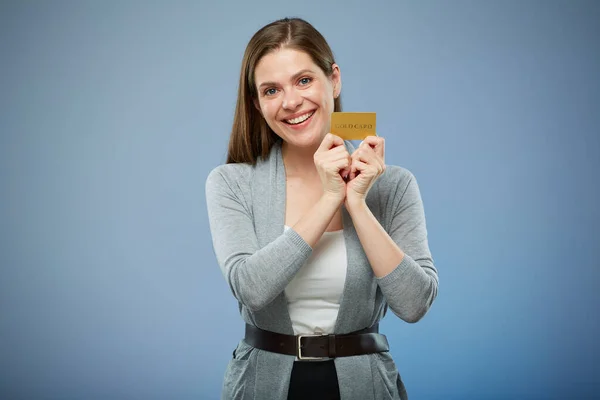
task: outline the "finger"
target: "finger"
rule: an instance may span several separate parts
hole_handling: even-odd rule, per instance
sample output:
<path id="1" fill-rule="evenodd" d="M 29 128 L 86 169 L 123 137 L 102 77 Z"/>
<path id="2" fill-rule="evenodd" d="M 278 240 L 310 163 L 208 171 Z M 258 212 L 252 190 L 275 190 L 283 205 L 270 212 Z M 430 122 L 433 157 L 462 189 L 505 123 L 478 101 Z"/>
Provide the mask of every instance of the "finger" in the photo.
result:
<path id="1" fill-rule="evenodd" d="M 362 141 L 355 151 L 353 152 L 353 156 L 357 155 L 363 152 L 374 151 L 375 151 L 373 147 L 365 140 L 366 141 Z"/>
<path id="2" fill-rule="evenodd" d="M 332 148 L 328 151 L 329 153 L 334 154 L 341 154 L 346 156 L 350 155 L 349 154 L 345 146 L 342 143 L 342 145 Z"/>
<path id="3" fill-rule="evenodd" d="M 345 180 L 348 179 L 350 171 L 350 165 L 352 161 L 352 160 L 348 154 L 347 160 L 348 158 L 348 166 L 347 166 L 340 171 L 340 174 Z"/>
<path id="4" fill-rule="evenodd" d="M 316 160 L 322 164 L 325 164 L 337 161 L 341 159 L 350 159 L 350 156 L 344 147 L 338 147 L 317 155 Z"/>
<path id="5" fill-rule="evenodd" d="M 344 146 L 339 146 L 331 149 L 321 148 L 321 146 L 326 146 L 326 143 L 322 143 L 322 144 L 313 157 L 315 165 L 324 166 L 332 162 L 342 159 L 351 157 Z"/>
<path id="6" fill-rule="evenodd" d="M 367 148 L 370 148 L 369 144 L 364 140 L 362 140 L 356 151 L 358 152 L 359 150 Z"/>
<path id="7" fill-rule="evenodd" d="M 350 168 L 346 167 L 339 171 L 340 176 L 345 180 L 349 179 L 348 178 L 349 173 L 349 169 Z"/>
<path id="8" fill-rule="evenodd" d="M 373 148 L 384 143 L 384 138 L 379 136 L 375 136 L 369 135 L 371 136 L 366 136 L 363 141 L 363 143 L 367 143 L 369 145 Z"/>
<path id="9" fill-rule="evenodd" d="M 335 166 L 340 165 L 340 163 L 347 163 L 348 168 L 350 166 L 351 160 L 348 156 L 341 155 L 337 155 L 333 156 L 329 155 L 331 156 L 321 158 L 318 163 L 321 167 L 327 170 L 331 170 L 335 168 Z"/>
<path id="10" fill-rule="evenodd" d="M 344 169 L 348 169 L 350 165 L 350 160 L 346 158 L 344 158 L 331 163 L 330 166 L 331 170 L 341 174 L 341 173 Z"/>
<path id="11" fill-rule="evenodd" d="M 380 171 L 385 171 L 385 163 L 376 153 L 371 147 L 367 147 L 365 148 L 361 148 L 356 154 L 353 158 L 353 160 L 359 160 L 366 163 L 366 164 L 371 165 L 378 169 Z"/>
<path id="12" fill-rule="evenodd" d="M 358 149 L 352 157 L 353 160 L 360 160 L 367 163 L 372 163 L 376 161 L 377 157 L 374 150 L 370 148 L 368 144 L 365 144 L 365 146 Z"/>
<path id="13" fill-rule="evenodd" d="M 385 164 L 382 164 L 377 157 L 374 157 L 371 161 L 361 158 L 355 158 L 352 163 L 351 168 L 353 167 L 358 173 L 365 173 L 372 172 L 376 176 L 381 175 L 385 170 Z"/>
<path id="14" fill-rule="evenodd" d="M 324 138 L 319 147 L 318 150 L 324 151 L 332 149 L 334 147 L 339 146 L 344 144 L 343 140 L 338 136 L 331 133 L 327 133 Z"/>
<path id="15" fill-rule="evenodd" d="M 357 175 L 358 177 L 359 171 L 356 165 L 355 166 L 356 160 L 353 160 L 350 166 L 350 169 L 349 180 L 355 179 Z"/>
<path id="16" fill-rule="evenodd" d="M 385 140 L 383 137 L 373 136 L 368 136 L 364 139 L 363 143 L 365 143 L 371 147 L 379 157 L 383 158 L 384 156 L 385 150 L 384 152 L 385 146 Z"/>
<path id="17" fill-rule="evenodd" d="M 368 169 L 372 167 L 368 164 L 362 161 L 358 160 L 354 160 L 350 168 L 354 171 L 355 175 L 368 171 Z"/>

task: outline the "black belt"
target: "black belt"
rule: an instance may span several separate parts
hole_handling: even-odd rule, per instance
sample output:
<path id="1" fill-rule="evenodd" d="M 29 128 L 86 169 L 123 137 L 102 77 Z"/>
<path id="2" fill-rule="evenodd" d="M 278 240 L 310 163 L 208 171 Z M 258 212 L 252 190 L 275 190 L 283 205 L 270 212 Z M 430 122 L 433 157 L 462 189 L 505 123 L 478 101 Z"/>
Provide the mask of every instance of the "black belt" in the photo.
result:
<path id="1" fill-rule="evenodd" d="M 246 324 L 245 339 L 246 343 L 256 348 L 271 352 L 296 356 L 301 360 L 310 360 L 352 356 L 389 351 L 389 346 L 386 336 L 378 333 L 378 324 L 362 330 L 342 335 L 327 334 L 317 335 L 286 335 L 260 329 L 250 324 Z"/>

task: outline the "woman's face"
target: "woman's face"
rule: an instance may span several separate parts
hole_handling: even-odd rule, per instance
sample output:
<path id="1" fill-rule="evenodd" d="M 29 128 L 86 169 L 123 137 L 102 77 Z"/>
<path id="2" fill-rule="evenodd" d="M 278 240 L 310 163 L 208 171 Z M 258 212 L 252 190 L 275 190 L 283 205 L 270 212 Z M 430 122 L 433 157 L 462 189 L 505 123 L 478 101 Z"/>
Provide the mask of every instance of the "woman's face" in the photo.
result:
<path id="1" fill-rule="evenodd" d="M 258 97 L 255 104 L 272 130 L 290 146 L 299 147 L 317 147 L 330 129 L 330 116 L 334 109 L 334 98 L 339 95 L 341 88 L 341 80 L 339 68 L 335 63 L 332 68 L 333 72 L 329 78 L 312 60 L 310 56 L 304 52 L 284 47 L 265 55 L 256 66 L 255 75 Z"/>

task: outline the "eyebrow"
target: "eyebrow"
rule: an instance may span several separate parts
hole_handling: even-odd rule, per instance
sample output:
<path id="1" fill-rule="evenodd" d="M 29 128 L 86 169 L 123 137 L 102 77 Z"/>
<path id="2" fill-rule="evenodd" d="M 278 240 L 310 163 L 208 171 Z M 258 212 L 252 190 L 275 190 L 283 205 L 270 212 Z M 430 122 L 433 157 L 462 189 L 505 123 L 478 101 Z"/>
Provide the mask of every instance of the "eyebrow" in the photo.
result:
<path id="1" fill-rule="evenodd" d="M 308 69 L 303 69 L 292 76 L 291 80 L 295 80 L 299 78 L 302 75 L 308 73 L 314 73 L 312 70 Z M 275 86 L 278 84 L 275 82 L 262 82 L 258 87 L 259 89 L 265 86 Z"/>

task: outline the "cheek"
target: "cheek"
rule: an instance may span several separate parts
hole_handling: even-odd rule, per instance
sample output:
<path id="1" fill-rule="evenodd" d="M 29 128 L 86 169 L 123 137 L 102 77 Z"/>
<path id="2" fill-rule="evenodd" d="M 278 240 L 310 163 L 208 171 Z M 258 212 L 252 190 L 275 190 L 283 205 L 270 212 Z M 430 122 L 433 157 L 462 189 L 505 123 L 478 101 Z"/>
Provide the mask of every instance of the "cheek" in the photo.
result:
<path id="1" fill-rule="evenodd" d="M 331 86 L 329 85 L 324 85 L 321 89 L 322 103 L 328 107 L 333 107 L 333 90 Z"/>
<path id="2" fill-rule="evenodd" d="M 325 91 L 322 96 L 322 104 L 325 109 L 330 112 L 332 112 L 334 107 L 333 97 L 332 93 Z"/>
<path id="3" fill-rule="evenodd" d="M 274 115 L 276 108 L 273 103 L 274 102 L 261 102 L 260 106 L 261 112 L 262 113 L 264 118 L 269 119 L 274 117 Z"/>
<path id="4" fill-rule="evenodd" d="M 329 88 L 321 86 L 322 87 L 312 87 L 309 89 L 307 89 L 306 97 L 310 99 L 317 104 L 322 107 L 327 109 L 328 108 L 333 107 L 333 93 Z"/>

